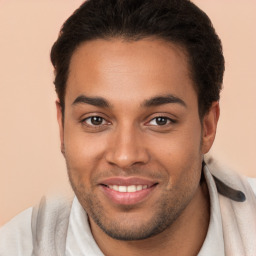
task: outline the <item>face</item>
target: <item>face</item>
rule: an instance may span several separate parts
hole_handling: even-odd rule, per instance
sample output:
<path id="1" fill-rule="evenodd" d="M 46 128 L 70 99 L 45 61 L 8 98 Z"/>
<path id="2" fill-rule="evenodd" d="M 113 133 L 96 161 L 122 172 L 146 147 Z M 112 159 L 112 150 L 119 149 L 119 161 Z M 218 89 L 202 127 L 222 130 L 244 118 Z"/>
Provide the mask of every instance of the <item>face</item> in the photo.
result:
<path id="1" fill-rule="evenodd" d="M 113 238 L 124 240 L 144 239 L 162 232 L 170 227 L 186 210 L 193 201 L 198 190 L 200 181 L 202 157 L 210 148 L 214 138 L 218 108 L 216 103 L 201 123 L 198 114 L 197 96 L 190 75 L 186 56 L 181 48 L 169 43 L 154 39 L 147 39 L 131 42 L 113 39 L 111 40 L 96 40 L 84 43 L 73 54 L 70 64 L 70 70 L 65 99 L 65 117 L 63 126 L 60 106 L 57 104 L 62 150 L 66 160 L 70 181 L 74 191 L 81 204 L 88 214 L 92 229 L 100 229 Z"/>

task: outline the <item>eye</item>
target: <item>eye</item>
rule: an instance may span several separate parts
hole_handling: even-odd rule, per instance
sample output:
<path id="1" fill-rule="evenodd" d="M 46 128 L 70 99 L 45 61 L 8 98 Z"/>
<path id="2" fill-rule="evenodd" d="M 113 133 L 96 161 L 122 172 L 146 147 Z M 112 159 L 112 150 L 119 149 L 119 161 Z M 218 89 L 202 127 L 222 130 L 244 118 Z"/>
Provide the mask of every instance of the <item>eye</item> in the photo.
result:
<path id="1" fill-rule="evenodd" d="M 99 116 L 93 116 L 86 118 L 83 120 L 81 121 L 87 125 L 91 126 L 95 126 L 106 125 L 107 123 L 107 121 L 103 118 Z"/>
<path id="2" fill-rule="evenodd" d="M 171 123 L 175 123 L 175 121 L 167 117 L 159 116 L 160 117 L 156 117 L 151 120 L 148 124 L 150 125 L 157 126 L 162 126 L 167 125 Z"/>

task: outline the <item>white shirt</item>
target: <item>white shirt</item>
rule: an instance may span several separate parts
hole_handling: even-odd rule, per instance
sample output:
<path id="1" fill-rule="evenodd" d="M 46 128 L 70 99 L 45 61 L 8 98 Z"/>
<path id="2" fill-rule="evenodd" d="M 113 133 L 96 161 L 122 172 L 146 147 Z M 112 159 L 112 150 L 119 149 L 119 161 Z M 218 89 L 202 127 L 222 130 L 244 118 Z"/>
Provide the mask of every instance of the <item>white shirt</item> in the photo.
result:
<path id="1" fill-rule="evenodd" d="M 93 238 L 89 225 L 87 215 L 80 204 L 76 197 L 75 197 L 73 201 L 70 213 L 69 220 L 66 242 L 66 256 L 103 256 L 103 254 Z M 21 256 L 32 255 L 33 247 L 33 241 L 31 229 L 32 208 L 30 208 L 18 215 L 0 229 L 0 256 Z M 201 256 L 224 256 L 225 254 L 223 234 L 222 223 L 222 218 L 220 208 L 219 197 L 214 180 L 207 168 L 204 168 L 204 173 L 207 184 L 210 197 L 210 222 L 206 238 L 202 247 L 198 255 Z"/>
<path id="2" fill-rule="evenodd" d="M 75 198 L 71 210 L 70 219 L 67 237 L 66 246 L 66 256 L 103 256 L 103 254 L 97 245 L 92 235 L 89 225 L 86 213 L 84 211 L 77 198 Z M 208 230 L 206 238 L 202 247 L 198 255 L 201 256 L 225 256 L 224 247 L 222 224 L 219 202 L 218 197 L 218 193 L 213 179 L 211 175 L 208 171 L 205 171 L 205 179 L 206 179 L 210 196 L 210 221 Z"/>

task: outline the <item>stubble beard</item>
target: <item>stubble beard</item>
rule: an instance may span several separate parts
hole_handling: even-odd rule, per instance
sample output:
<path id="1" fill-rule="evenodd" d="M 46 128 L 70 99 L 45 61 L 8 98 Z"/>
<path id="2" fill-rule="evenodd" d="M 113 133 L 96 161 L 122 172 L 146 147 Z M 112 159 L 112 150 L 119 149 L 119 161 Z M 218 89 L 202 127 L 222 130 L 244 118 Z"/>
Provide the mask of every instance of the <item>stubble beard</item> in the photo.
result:
<path id="1" fill-rule="evenodd" d="M 119 222 L 106 216 L 104 209 L 99 199 L 92 193 L 86 192 L 86 189 L 82 183 L 75 184 L 75 183 L 70 170 L 68 167 L 68 174 L 70 183 L 80 203 L 87 214 L 88 214 L 89 218 L 97 224 L 103 232 L 112 238 L 117 240 L 128 241 L 143 240 L 157 235 L 166 230 L 171 228 L 173 224 L 182 213 L 193 197 L 195 192 L 190 190 L 188 191 L 184 190 L 179 195 L 175 194 L 175 191 L 169 191 L 165 193 L 152 209 L 152 211 L 155 211 L 147 222 L 140 223 L 138 224 L 135 220 L 134 224 L 129 217 L 127 222 L 125 217 Z M 129 215 L 129 211 L 133 211 L 127 206 L 126 211 L 127 216 Z"/>
<path id="2" fill-rule="evenodd" d="M 130 219 L 129 223 L 125 222 L 125 226 L 123 222 L 117 222 L 114 220 L 111 221 L 107 220 L 103 213 L 103 209 L 94 207 L 90 212 L 90 216 L 95 223 L 100 227 L 103 232 L 114 239 L 124 241 L 130 241 L 143 240 L 157 235 L 161 233 L 172 226 L 175 221 L 180 215 L 180 213 L 184 210 L 185 206 L 181 209 L 174 209 L 174 207 L 170 209 L 166 208 L 166 203 L 162 202 L 156 206 L 158 209 L 151 218 L 150 220 L 145 223 L 138 224 L 135 220 L 134 224 Z M 126 225 L 129 224 L 129 227 Z"/>

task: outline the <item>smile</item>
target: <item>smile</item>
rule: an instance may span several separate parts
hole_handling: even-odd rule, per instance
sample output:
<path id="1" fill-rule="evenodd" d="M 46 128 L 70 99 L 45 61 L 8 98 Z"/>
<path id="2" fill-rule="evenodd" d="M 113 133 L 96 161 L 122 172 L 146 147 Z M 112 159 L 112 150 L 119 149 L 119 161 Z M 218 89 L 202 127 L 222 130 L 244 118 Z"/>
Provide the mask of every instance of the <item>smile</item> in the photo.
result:
<path id="1" fill-rule="evenodd" d="M 108 187 L 113 190 L 123 193 L 129 192 L 133 193 L 132 192 L 142 191 L 141 190 L 149 188 L 148 187 L 148 185 L 135 185 L 125 186 L 113 185 L 109 185 Z"/>
<path id="2" fill-rule="evenodd" d="M 119 205 L 134 205 L 138 203 L 141 203 L 149 198 L 154 192 L 159 182 L 150 180 L 137 177 L 123 178 L 125 177 L 113 177 L 108 179 L 102 180 L 99 184 L 103 193 L 110 202 Z"/>

